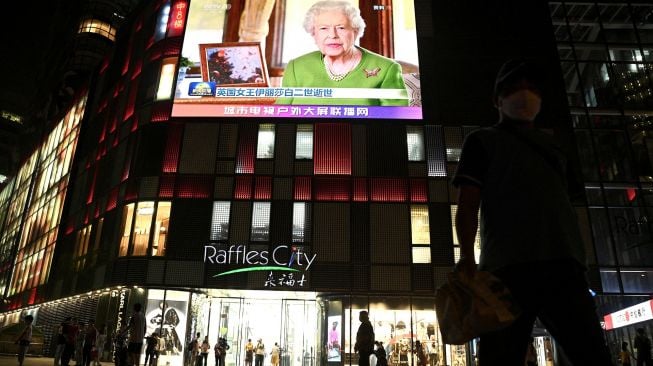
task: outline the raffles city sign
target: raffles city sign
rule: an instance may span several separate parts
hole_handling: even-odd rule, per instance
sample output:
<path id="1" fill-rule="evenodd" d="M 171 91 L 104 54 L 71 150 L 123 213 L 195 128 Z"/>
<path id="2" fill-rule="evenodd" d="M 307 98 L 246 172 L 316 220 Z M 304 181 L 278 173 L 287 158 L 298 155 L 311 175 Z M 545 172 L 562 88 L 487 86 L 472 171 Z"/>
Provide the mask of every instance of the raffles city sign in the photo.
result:
<path id="1" fill-rule="evenodd" d="M 246 245 L 231 245 L 227 246 L 211 245 L 205 245 L 203 261 L 207 264 L 218 265 L 238 266 L 238 268 L 218 273 L 213 277 L 219 277 L 244 272 L 267 271 L 268 275 L 264 287 L 303 287 L 306 281 L 305 274 L 314 262 L 318 254 L 309 254 L 303 251 L 301 247 L 284 245 L 280 245 L 271 250 L 252 250 Z"/>

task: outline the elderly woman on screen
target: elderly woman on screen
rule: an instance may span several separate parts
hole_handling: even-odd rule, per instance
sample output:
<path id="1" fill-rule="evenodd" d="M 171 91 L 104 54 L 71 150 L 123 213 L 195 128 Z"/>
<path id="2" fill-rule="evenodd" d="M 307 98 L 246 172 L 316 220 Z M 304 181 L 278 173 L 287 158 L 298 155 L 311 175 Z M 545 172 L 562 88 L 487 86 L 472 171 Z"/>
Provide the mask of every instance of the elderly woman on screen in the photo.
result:
<path id="1" fill-rule="evenodd" d="M 395 61 L 355 45 L 364 32 L 365 23 L 358 9 L 346 1 L 323 0 L 316 3 L 308 10 L 303 25 L 305 30 L 313 37 L 319 50 L 308 53 L 291 60 L 285 69 L 282 83 L 282 87 L 321 88 L 358 88 L 387 89 L 382 96 L 366 95 L 344 98 L 313 97 L 291 98 L 279 98 L 276 104 L 359 105 L 385 105 L 404 106 L 408 105 L 407 95 L 401 71 L 401 66 Z"/>

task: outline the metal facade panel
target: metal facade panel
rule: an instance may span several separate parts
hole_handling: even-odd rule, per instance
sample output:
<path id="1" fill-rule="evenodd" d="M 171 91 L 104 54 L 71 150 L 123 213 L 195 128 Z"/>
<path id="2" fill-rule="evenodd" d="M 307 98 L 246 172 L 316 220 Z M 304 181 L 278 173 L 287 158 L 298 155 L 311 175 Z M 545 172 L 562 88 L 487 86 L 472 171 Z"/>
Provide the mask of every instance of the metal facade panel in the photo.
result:
<path id="1" fill-rule="evenodd" d="M 313 203 L 313 239 L 314 249 L 318 256 L 320 262 L 350 262 L 350 204 L 346 203 Z"/>
<path id="2" fill-rule="evenodd" d="M 411 224 L 409 206 L 405 204 L 370 204 L 370 211 L 371 255 L 371 263 L 381 263 L 408 264 L 411 260 L 411 239 L 410 230 Z"/>

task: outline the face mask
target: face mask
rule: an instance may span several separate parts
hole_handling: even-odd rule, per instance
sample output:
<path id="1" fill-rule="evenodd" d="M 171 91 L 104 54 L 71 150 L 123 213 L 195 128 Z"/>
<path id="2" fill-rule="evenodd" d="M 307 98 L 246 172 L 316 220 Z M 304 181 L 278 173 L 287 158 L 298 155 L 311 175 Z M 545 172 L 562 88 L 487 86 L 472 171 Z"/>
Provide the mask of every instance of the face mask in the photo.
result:
<path id="1" fill-rule="evenodd" d="M 531 121 L 535 119 L 541 108 L 541 97 L 536 93 L 528 89 L 521 89 L 499 98 L 498 103 L 498 108 L 503 115 L 512 119 Z"/>

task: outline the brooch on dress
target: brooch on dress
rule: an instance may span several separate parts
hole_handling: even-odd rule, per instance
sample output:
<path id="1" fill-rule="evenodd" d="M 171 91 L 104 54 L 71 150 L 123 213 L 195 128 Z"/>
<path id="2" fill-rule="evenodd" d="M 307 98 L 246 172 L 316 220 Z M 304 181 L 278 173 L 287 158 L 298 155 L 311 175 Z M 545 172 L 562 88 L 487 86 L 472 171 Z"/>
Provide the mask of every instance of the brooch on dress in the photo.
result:
<path id="1" fill-rule="evenodd" d="M 381 70 L 380 67 L 376 67 L 376 68 L 372 70 L 364 69 L 363 70 L 365 73 L 366 78 L 372 77 L 373 76 L 377 76 L 380 70 Z"/>

